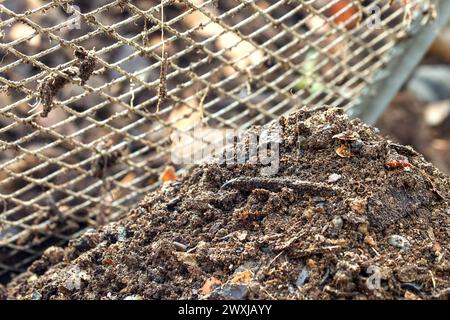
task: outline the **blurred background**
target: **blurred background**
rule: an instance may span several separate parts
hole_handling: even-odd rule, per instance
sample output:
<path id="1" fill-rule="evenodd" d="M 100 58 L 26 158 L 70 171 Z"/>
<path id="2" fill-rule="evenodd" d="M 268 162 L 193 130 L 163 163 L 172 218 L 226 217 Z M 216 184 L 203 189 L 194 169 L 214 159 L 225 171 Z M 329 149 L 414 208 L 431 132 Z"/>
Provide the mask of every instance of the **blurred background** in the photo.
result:
<path id="1" fill-rule="evenodd" d="M 440 34 L 420 64 L 383 114 L 376 124 L 383 134 L 389 136 L 394 140 L 403 144 L 411 145 L 442 171 L 450 175 L 450 23 Z"/>

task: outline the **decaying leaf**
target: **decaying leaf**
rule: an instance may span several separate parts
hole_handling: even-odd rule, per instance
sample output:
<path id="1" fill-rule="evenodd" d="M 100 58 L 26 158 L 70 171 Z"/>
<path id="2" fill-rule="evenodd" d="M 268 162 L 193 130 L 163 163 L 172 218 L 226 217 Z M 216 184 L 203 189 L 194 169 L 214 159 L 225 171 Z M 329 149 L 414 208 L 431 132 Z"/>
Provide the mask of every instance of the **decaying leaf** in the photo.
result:
<path id="1" fill-rule="evenodd" d="M 249 285 L 251 280 L 252 274 L 253 273 L 249 270 L 245 270 L 236 274 L 230 281 L 231 283 L 236 284 L 242 284 Z"/>
<path id="2" fill-rule="evenodd" d="M 211 277 L 206 280 L 200 291 L 203 295 L 207 295 L 211 293 L 215 288 L 222 285 L 222 282 L 218 279 L 214 277 Z"/>
<path id="3" fill-rule="evenodd" d="M 160 180 L 163 182 L 168 182 L 176 180 L 177 177 L 176 174 L 175 168 L 172 166 L 167 166 L 162 173 L 160 177 Z"/>
<path id="4" fill-rule="evenodd" d="M 336 150 L 336 154 L 343 158 L 347 158 L 351 156 L 351 152 L 347 144 L 343 144 L 337 149 Z"/>
<path id="5" fill-rule="evenodd" d="M 198 267 L 197 261 L 194 254 L 183 252 L 174 252 L 174 253 L 176 256 L 178 261 L 190 267 Z"/>

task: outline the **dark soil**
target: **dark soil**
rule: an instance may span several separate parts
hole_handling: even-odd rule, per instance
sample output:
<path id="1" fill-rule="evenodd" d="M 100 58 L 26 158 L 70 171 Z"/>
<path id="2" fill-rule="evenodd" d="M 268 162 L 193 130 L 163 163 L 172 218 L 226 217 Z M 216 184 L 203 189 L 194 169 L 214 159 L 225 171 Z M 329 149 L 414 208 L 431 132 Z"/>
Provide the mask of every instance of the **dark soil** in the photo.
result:
<path id="1" fill-rule="evenodd" d="M 367 299 L 381 298 L 392 299 L 448 299 L 450 294 L 450 210 L 448 206 L 450 179 L 436 169 L 412 149 L 393 144 L 379 135 L 376 130 L 356 120 L 350 121 L 340 110 L 323 108 L 315 111 L 301 110 L 279 121 L 283 131 L 280 149 L 280 169 L 275 176 L 267 178 L 260 175 L 261 166 L 256 164 L 227 165 L 218 161 L 197 167 L 178 181 L 167 184 L 158 191 L 149 195 L 122 220 L 105 226 L 99 231 L 90 231 L 73 241 L 64 249 L 50 248 L 23 274 L 7 285 L 9 299 L 226 299 L 230 298 L 269 299 L 334 299 L 338 298 Z M 336 149 L 343 145 L 351 151 L 351 156 L 343 158 L 337 155 Z M 332 137 L 345 131 L 354 140 L 340 140 Z"/>

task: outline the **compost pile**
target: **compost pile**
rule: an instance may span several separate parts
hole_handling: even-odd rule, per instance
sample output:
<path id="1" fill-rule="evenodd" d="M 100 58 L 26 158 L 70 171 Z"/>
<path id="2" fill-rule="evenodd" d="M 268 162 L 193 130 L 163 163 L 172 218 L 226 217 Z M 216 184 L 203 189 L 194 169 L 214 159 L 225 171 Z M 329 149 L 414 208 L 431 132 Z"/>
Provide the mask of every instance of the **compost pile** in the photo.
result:
<path id="1" fill-rule="evenodd" d="M 342 110 L 324 107 L 312 109 L 304 108 L 267 126 L 281 125 L 280 160 L 278 173 L 273 176 L 261 176 L 260 171 L 262 165 L 253 163 L 229 164 L 218 160 L 198 166 L 179 180 L 165 184 L 160 190 L 149 195 L 122 220 L 107 225 L 98 231 L 91 230 L 78 239 L 72 240 L 66 248 L 50 248 L 23 274 L 15 278 L 7 287 L 9 299 L 334 299 L 339 298 L 360 299 L 375 298 L 398 299 L 448 299 L 450 292 L 450 210 L 448 206 L 450 180 L 411 148 L 394 144 L 380 136 L 377 129 L 369 127 L 358 120 L 349 120 Z M 255 133 L 262 128 L 251 128 Z"/>

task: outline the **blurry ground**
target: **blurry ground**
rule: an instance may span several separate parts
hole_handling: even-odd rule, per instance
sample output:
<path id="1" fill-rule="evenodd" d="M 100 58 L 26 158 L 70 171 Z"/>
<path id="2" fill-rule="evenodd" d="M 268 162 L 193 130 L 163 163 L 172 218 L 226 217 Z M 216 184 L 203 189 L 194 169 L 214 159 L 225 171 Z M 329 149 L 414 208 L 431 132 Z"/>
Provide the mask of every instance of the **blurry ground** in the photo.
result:
<path id="1" fill-rule="evenodd" d="M 376 125 L 383 133 L 399 143 L 411 145 L 441 170 L 446 173 L 450 174 L 450 26 L 448 26 L 436 41 L 421 65 L 417 69 L 406 86 L 397 96 Z"/>

